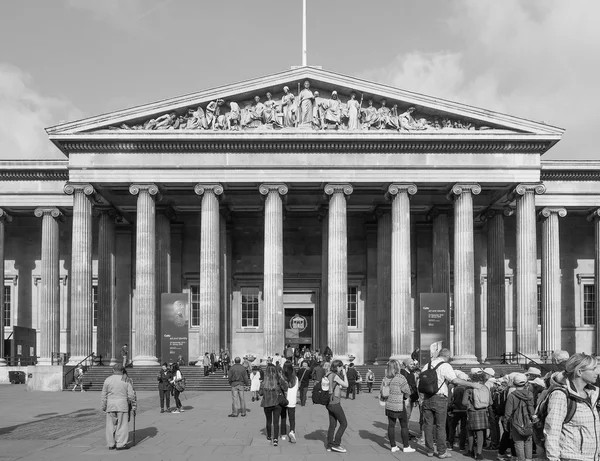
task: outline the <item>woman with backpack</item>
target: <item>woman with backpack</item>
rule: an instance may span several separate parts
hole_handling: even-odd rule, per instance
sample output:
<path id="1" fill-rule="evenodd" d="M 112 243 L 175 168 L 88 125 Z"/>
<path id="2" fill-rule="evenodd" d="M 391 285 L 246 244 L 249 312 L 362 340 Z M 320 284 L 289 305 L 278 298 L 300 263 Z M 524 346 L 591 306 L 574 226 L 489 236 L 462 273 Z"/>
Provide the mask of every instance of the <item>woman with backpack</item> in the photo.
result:
<path id="1" fill-rule="evenodd" d="M 391 447 L 391 452 L 397 452 L 401 449 L 396 445 L 395 438 L 395 430 L 396 420 L 400 422 L 402 443 L 404 447 L 402 451 L 407 453 L 416 451 L 409 446 L 409 435 L 407 409 L 405 403 L 409 398 L 412 391 L 406 379 L 401 372 L 401 366 L 399 361 L 392 359 L 388 363 L 386 376 L 380 392 L 380 400 L 385 401 L 385 413 L 388 418 L 388 437 Z"/>
<path id="2" fill-rule="evenodd" d="M 599 392 L 595 384 L 598 377 L 598 361 L 596 357 L 584 354 L 576 353 L 566 363 L 564 375 L 555 380 L 559 386 L 549 388 L 548 394 L 548 412 L 545 418 L 544 427 L 546 456 L 549 461 L 570 460 L 597 460 L 600 452 L 600 424 L 598 412 L 596 408 Z"/>
<path id="3" fill-rule="evenodd" d="M 171 374 L 172 378 L 170 382 L 172 386 L 173 395 L 176 403 L 176 409 L 171 412 L 174 413 L 178 413 L 185 412 L 182 406 L 181 402 L 179 398 L 180 393 L 183 392 L 183 387 L 182 383 L 184 379 L 179 368 L 178 363 L 173 363 L 171 370 Z"/>
<path id="4" fill-rule="evenodd" d="M 533 394 L 527 385 L 528 381 L 527 376 L 522 373 L 514 373 L 512 381 L 515 390 L 508 395 L 505 408 L 505 430 L 509 430 L 513 439 L 518 461 L 532 460 L 532 436 L 533 432 L 532 419 L 534 415 Z"/>
<path id="5" fill-rule="evenodd" d="M 278 446 L 279 428 L 279 421 L 282 407 L 280 403 L 287 394 L 288 385 L 286 381 L 280 377 L 274 365 L 269 363 L 266 368 L 263 381 L 260 386 L 259 395 L 263 397 L 261 401 L 261 407 L 263 407 L 266 420 L 267 441 L 272 441 L 273 446 Z"/>
<path id="6" fill-rule="evenodd" d="M 340 360 L 335 360 L 331 363 L 328 374 L 324 377 L 328 380 L 328 388 L 331 395 L 330 403 L 326 406 L 329 416 L 329 425 L 327 437 L 327 451 L 332 451 L 344 454 L 347 450 L 341 446 L 341 439 L 347 427 L 347 420 L 343 409 L 341 405 L 341 400 L 342 388 L 347 388 L 349 384 L 343 364 Z M 340 423 L 336 433 L 335 429 L 338 423 Z"/>
<path id="7" fill-rule="evenodd" d="M 476 460 L 483 460 L 482 451 L 487 429 L 489 429 L 489 425 L 488 408 L 491 403 L 491 397 L 489 389 L 485 384 L 486 378 L 485 374 L 481 372 L 481 369 L 473 369 L 471 374 L 470 379 L 474 387 L 464 390 L 462 405 L 467 408 L 467 421 L 468 453 Z"/>
<path id="8" fill-rule="evenodd" d="M 295 426 L 295 414 L 299 385 L 299 380 L 296 375 L 292 363 L 286 361 L 283 366 L 283 377 L 288 386 L 287 393 L 287 400 L 288 402 L 286 406 L 282 406 L 281 415 L 281 439 L 286 440 L 287 426 L 286 421 L 289 415 L 290 431 L 288 435 L 290 443 L 296 443 Z"/>
<path id="9" fill-rule="evenodd" d="M 260 388 L 261 376 L 259 370 L 257 366 L 253 366 L 250 375 L 250 379 L 251 385 L 250 390 L 252 394 L 252 402 L 261 400 L 258 395 L 258 392 Z"/>

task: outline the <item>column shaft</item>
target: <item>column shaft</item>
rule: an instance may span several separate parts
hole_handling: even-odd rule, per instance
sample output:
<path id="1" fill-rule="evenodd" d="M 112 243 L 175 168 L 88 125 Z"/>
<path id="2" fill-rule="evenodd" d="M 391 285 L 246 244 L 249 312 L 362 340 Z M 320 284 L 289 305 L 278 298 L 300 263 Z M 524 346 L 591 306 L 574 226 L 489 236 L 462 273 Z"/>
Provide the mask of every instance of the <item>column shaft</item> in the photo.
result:
<path id="1" fill-rule="evenodd" d="M 346 195 L 351 195 L 352 187 L 348 184 L 327 184 L 325 188 L 325 193 L 331 196 L 329 202 L 328 241 L 328 344 L 335 356 L 346 360 L 348 353 L 348 319 L 347 302 L 348 298 L 347 273 L 347 236 Z"/>
<path id="2" fill-rule="evenodd" d="M 500 364 L 502 355 L 506 351 L 506 319 L 505 296 L 505 246 L 504 215 L 502 211 L 493 210 L 488 214 L 487 229 L 487 357 L 487 361 Z"/>
<path id="3" fill-rule="evenodd" d="M 38 365 L 52 365 L 52 354 L 60 352 L 60 290 L 59 285 L 60 281 L 59 274 L 59 229 L 58 218 L 62 215 L 57 208 L 37 208 L 34 213 L 38 217 L 42 217 L 41 268 L 40 312 L 38 324 L 42 326 L 40 334 L 40 343 L 38 347 Z"/>
<path id="4" fill-rule="evenodd" d="M 5 261 L 5 223 L 11 221 L 11 217 L 0 207 L 0 287 L 3 291 L 0 291 L 0 367 L 6 366 L 4 346 L 4 320 L 5 316 L 4 307 L 4 285 L 5 267 L 4 269 Z"/>
<path id="5" fill-rule="evenodd" d="M 432 223 L 433 221 L 432 232 L 433 236 L 432 241 L 432 288 L 434 293 L 446 293 L 446 307 L 449 316 L 450 284 L 451 273 L 450 268 L 451 259 L 450 256 L 450 220 L 446 210 L 434 209 Z M 450 318 L 448 317 L 446 332 L 446 337 L 450 339 Z"/>
<path id="6" fill-rule="evenodd" d="M 454 348 L 454 361 L 458 363 L 478 363 L 475 353 L 475 297 L 474 274 L 474 245 L 473 222 L 473 194 L 478 195 L 482 189 L 476 184 L 456 184 L 451 191 L 455 195 L 454 212 Z"/>
<path id="7" fill-rule="evenodd" d="M 377 329 L 378 333 L 377 340 L 377 362 L 381 362 L 386 363 L 391 355 L 391 330 L 390 325 L 392 325 L 391 316 L 391 252 L 392 228 L 392 220 L 390 212 L 383 212 L 379 214 L 377 222 L 377 309 Z"/>
<path id="8" fill-rule="evenodd" d="M 595 243 L 594 260 L 594 269 L 595 301 L 595 353 L 597 356 L 600 352 L 600 209 L 596 209 L 589 219 L 593 222 L 594 228 Z"/>
<path id="9" fill-rule="evenodd" d="M 322 233 L 321 240 L 321 293 L 318 317 L 319 323 L 319 337 L 320 351 L 323 352 L 328 344 L 328 303 L 328 235 L 329 223 L 328 210 L 321 210 L 320 216 L 321 222 L 321 229 Z"/>
<path id="10" fill-rule="evenodd" d="M 100 210 L 98 248 L 98 309 L 97 332 L 97 353 L 103 357 L 103 363 L 107 365 L 116 363 L 116 310 L 116 233 L 115 220 L 116 214 L 113 209 Z"/>
<path id="11" fill-rule="evenodd" d="M 135 279 L 136 283 L 134 324 L 135 328 L 135 334 L 134 347 L 132 352 L 134 366 L 159 365 L 156 355 L 156 311 L 157 307 L 156 290 L 156 223 L 154 195 L 158 194 L 158 188 L 154 185 L 131 185 L 130 192 L 138 196 L 137 203 L 136 230 L 136 260 Z"/>
<path id="12" fill-rule="evenodd" d="M 271 356 L 283 349 L 285 328 L 284 321 L 283 296 L 283 208 L 281 196 L 287 192 L 286 185 L 264 184 L 259 189 L 261 194 L 266 195 L 265 208 L 264 241 L 264 299 L 263 333 L 264 354 Z"/>
<path id="13" fill-rule="evenodd" d="M 161 294 L 171 292 L 171 218 L 173 215 L 169 209 L 159 209 L 156 214 L 156 316 L 156 326 L 157 338 L 162 338 Z M 157 357 L 161 355 L 161 340 L 157 341 L 156 350 Z"/>

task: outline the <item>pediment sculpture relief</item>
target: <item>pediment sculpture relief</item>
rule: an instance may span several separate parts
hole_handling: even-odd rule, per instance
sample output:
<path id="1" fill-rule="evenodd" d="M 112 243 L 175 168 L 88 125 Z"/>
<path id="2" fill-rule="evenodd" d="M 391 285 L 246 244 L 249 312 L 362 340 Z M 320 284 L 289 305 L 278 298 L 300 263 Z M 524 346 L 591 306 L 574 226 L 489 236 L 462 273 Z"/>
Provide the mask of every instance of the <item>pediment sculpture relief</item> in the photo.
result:
<path id="1" fill-rule="evenodd" d="M 363 131 L 372 130 L 406 132 L 469 130 L 487 130 L 493 128 L 472 122 L 444 116 L 434 116 L 416 113 L 415 107 L 402 107 L 403 103 L 394 101 L 389 105 L 385 99 L 381 99 L 376 103 L 371 97 L 365 101 L 362 94 L 359 100 L 356 93 L 352 92 L 346 102 L 342 102 L 336 90 L 332 91 L 329 97 L 322 97 L 318 91 L 311 88 L 309 81 L 305 81 L 301 90 L 295 96 L 287 86 L 283 87 L 281 96 L 275 99 L 269 91 L 263 96 L 257 95 L 250 101 L 242 101 L 218 99 L 211 101 L 204 107 L 200 106 L 181 111 L 167 113 L 145 121 L 108 127 L 112 130 L 202 130 L 225 131 L 278 130 L 332 130 Z"/>

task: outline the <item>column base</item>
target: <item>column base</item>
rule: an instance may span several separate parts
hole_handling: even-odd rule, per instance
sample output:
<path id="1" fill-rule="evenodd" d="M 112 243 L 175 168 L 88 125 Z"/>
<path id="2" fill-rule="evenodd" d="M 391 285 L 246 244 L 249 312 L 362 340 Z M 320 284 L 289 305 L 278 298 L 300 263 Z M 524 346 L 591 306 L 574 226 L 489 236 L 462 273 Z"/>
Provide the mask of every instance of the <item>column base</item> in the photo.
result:
<path id="1" fill-rule="evenodd" d="M 6 360 L 2 357 L 0 357 L 0 367 L 6 367 L 7 365 Z"/>
<path id="2" fill-rule="evenodd" d="M 153 356 L 137 356 L 133 358 L 132 363 L 134 367 L 137 366 L 160 366 L 160 364 L 157 358 Z"/>
<path id="3" fill-rule="evenodd" d="M 69 357 L 69 360 L 66 365 L 69 366 L 75 366 L 77 365 L 87 357 L 85 356 L 73 356 Z M 91 361 L 92 361 L 92 357 L 87 358 Z"/>
<path id="4" fill-rule="evenodd" d="M 52 359 L 50 358 L 44 358 L 40 357 L 37 362 L 37 366 L 52 366 Z"/>
<path id="5" fill-rule="evenodd" d="M 464 355 L 462 356 L 456 356 L 452 357 L 451 362 L 452 364 L 463 365 L 478 365 L 480 364 L 475 355 Z"/>
<path id="6" fill-rule="evenodd" d="M 408 358 L 410 358 L 410 354 L 392 354 L 389 359 L 392 360 L 392 359 L 401 362 L 405 359 Z"/>
<path id="7" fill-rule="evenodd" d="M 501 364 L 503 360 L 502 357 L 487 357 L 485 360 L 487 363 L 496 365 Z"/>
<path id="8" fill-rule="evenodd" d="M 111 365 L 111 367 L 118 363 L 120 363 L 123 361 L 121 360 L 122 361 L 117 361 L 116 357 L 111 357 L 109 364 L 110 367 Z"/>

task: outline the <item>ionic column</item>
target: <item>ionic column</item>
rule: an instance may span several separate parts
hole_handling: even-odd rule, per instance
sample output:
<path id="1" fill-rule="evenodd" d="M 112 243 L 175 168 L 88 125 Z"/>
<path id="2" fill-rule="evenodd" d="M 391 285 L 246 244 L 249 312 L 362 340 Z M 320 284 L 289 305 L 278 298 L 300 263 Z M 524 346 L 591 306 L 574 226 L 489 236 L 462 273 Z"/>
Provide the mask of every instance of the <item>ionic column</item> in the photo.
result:
<path id="1" fill-rule="evenodd" d="M 561 349 L 561 285 L 560 260 L 559 217 L 566 217 L 567 209 L 560 207 L 546 207 L 539 212 L 542 220 L 542 285 L 541 346 L 543 351 L 552 351 Z"/>
<path id="2" fill-rule="evenodd" d="M 60 303 L 59 250 L 59 226 L 58 221 L 62 214 L 58 208 L 53 207 L 35 208 L 34 212 L 35 216 L 42 219 L 41 266 L 41 280 L 39 325 L 43 327 L 40 332 L 40 342 L 37 353 L 39 357 L 37 365 L 52 365 L 52 352 L 60 352 Z"/>
<path id="3" fill-rule="evenodd" d="M 98 267 L 98 310 L 97 333 L 97 353 L 103 357 L 103 363 L 113 365 L 117 362 L 116 333 L 116 232 L 115 220 L 119 217 L 116 210 L 111 207 L 99 208 Z"/>
<path id="4" fill-rule="evenodd" d="M 391 355 L 402 358 L 410 357 L 412 345 L 411 328 L 411 256 L 410 233 L 410 202 L 409 197 L 417 192 L 416 184 L 406 183 L 394 183 L 389 186 L 388 193 L 393 197 L 391 223 L 391 305 Z"/>
<path id="5" fill-rule="evenodd" d="M 346 195 L 350 195 L 353 191 L 351 184 L 327 184 L 324 189 L 325 193 L 331 196 L 329 202 L 328 233 L 328 344 L 332 351 L 334 356 L 347 360 L 348 348 L 347 280 L 347 232 Z"/>
<path id="6" fill-rule="evenodd" d="M 156 330 L 158 338 L 162 338 L 162 334 L 161 297 L 162 293 L 171 293 L 171 221 L 175 219 L 175 214 L 170 206 L 156 206 L 156 297 L 157 301 L 156 306 Z M 161 341 L 157 341 L 157 351 L 156 349 L 157 358 L 161 353 Z"/>
<path id="7" fill-rule="evenodd" d="M 71 326 L 70 330 L 71 342 L 71 349 L 69 365 L 76 365 L 83 359 L 93 352 L 92 347 L 93 318 L 92 295 L 92 204 L 90 196 L 95 192 L 93 187 L 89 184 L 71 184 L 64 186 L 64 192 L 68 195 L 74 195 L 73 202 L 71 273 Z"/>
<path id="8" fill-rule="evenodd" d="M 595 347 L 594 351 L 597 356 L 600 352 L 600 207 L 591 213 L 588 217 L 588 221 L 592 222 L 594 226 L 595 245 L 594 250 L 594 280 L 596 297 L 595 310 L 595 316 L 596 320 L 595 325 Z"/>
<path id="9" fill-rule="evenodd" d="M 454 354 L 453 361 L 457 363 L 478 363 L 475 353 L 475 297 L 474 274 L 474 244 L 473 221 L 473 195 L 478 195 L 481 191 L 479 184 L 455 184 L 449 195 L 454 197 L 454 319 Z"/>
<path id="10" fill-rule="evenodd" d="M 135 313 L 134 317 L 135 335 L 133 354 L 133 366 L 145 366 L 160 365 L 156 356 L 157 333 L 156 328 L 156 311 L 157 307 L 156 290 L 156 231 L 155 198 L 159 192 L 157 186 L 153 184 L 132 184 L 129 189 L 131 195 L 137 195 L 136 236 L 136 258 Z"/>
<path id="11" fill-rule="evenodd" d="M 271 356 L 283 348 L 285 337 L 284 312 L 283 305 L 283 206 L 281 196 L 287 194 L 289 188 L 284 184 L 262 184 L 259 189 L 260 193 L 265 196 L 264 253 L 264 288 L 263 337 L 264 353 Z"/>
<path id="12" fill-rule="evenodd" d="M 450 339 L 450 319 L 449 315 L 450 285 L 450 278 L 451 273 L 450 268 L 450 230 L 451 226 L 449 213 L 452 211 L 447 207 L 435 207 L 431 211 L 428 217 L 432 222 L 432 289 L 434 293 L 446 293 L 447 324 L 446 333 L 446 337 Z"/>
<path id="13" fill-rule="evenodd" d="M 517 342 L 517 351 L 534 360 L 539 358 L 537 343 L 537 252 L 536 231 L 535 194 L 544 194 L 546 187 L 542 184 L 537 183 L 533 184 L 519 184 L 514 190 L 511 198 L 516 198 L 517 226 L 517 257 L 516 278 L 517 300 L 517 321 L 516 330 Z"/>
<path id="14" fill-rule="evenodd" d="M 487 221 L 487 357 L 486 361 L 493 363 L 502 363 L 502 354 L 506 352 L 506 320 L 505 287 L 505 238 L 504 217 L 512 214 L 510 207 L 502 210 L 496 209 L 489 209 L 484 216 Z"/>
<path id="15" fill-rule="evenodd" d="M 201 197 L 200 276 L 200 317 L 201 321 L 199 337 L 199 364 L 205 352 L 209 352 L 219 350 L 220 342 L 220 290 L 219 227 L 220 221 L 218 196 L 224 192 L 221 184 L 197 184 L 194 189 L 195 193 Z"/>
<path id="16" fill-rule="evenodd" d="M 4 210 L 0 207 L 0 288 L 4 289 L 4 279 L 5 271 L 4 267 L 5 247 L 5 223 L 9 223 L 12 221 L 12 217 Z M 0 367 L 6 366 L 4 346 L 4 300 L 0 297 Z M 2 297 L 4 292 L 2 290 Z"/>
<path id="17" fill-rule="evenodd" d="M 376 362 L 387 363 L 391 354 L 391 277 L 391 251 L 392 229 L 392 220 L 390 212 L 379 209 L 377 212 L 377 306 L 376 310 L 377 316 L 377 344 L 378 348 Z"/>

